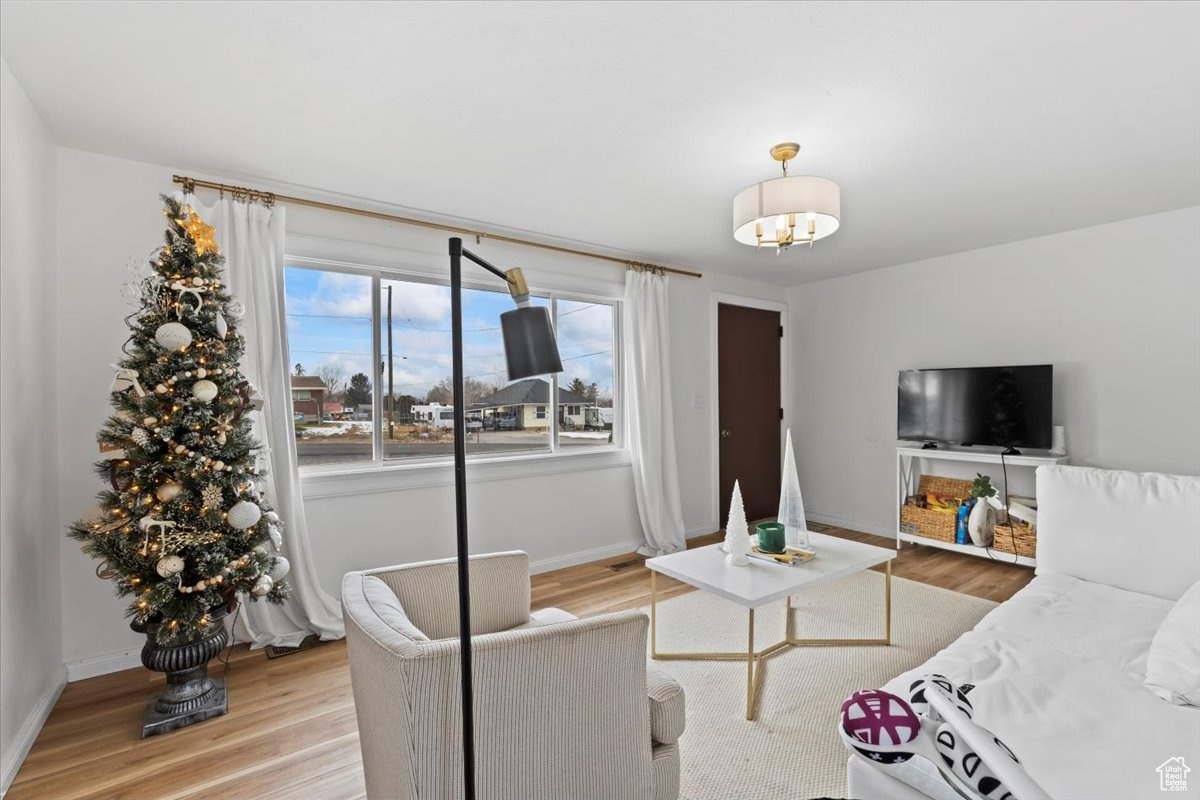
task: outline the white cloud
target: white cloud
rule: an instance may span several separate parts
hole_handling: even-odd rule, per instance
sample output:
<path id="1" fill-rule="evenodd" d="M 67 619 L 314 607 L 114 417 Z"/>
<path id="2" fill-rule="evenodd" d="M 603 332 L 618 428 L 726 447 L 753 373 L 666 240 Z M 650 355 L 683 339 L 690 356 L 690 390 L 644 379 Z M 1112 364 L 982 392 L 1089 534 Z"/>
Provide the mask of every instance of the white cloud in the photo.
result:
<path id="1" fill-rule="evenodd" d="M 423 322 L 429 323 L 448 322 L 451 308 L 450 293 L 448 287 L 414 282 L 384 281 L 382 313 L 386 314 L 387 294 L 386 287 L 392 286 L 392 305 L 393 319 L 397 321 L 410 320 L 414 323 Z"/>

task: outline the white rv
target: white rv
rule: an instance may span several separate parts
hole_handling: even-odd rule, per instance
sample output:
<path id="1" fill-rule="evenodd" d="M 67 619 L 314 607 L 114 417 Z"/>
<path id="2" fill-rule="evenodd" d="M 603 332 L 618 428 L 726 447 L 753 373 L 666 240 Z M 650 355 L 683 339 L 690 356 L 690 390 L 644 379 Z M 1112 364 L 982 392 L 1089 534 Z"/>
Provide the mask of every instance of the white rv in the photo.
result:
<path id="1" fill-rule="evenodd" d="M 593 406 L 585 408 L 585 429 L 590 430 L 606 430 L 610 431 L 613 429 L 614 411 L 613 407 L 599 407 Z"/>
<path id="2" fill-rule="evenodd" d="M 426 405 L 412 405 L 412 416 L 414 424 L 421 425 L 426 425 L 437 428 L 453 428 L 454 409 L 453 405 L 444 405 L 437 403 Z"/>

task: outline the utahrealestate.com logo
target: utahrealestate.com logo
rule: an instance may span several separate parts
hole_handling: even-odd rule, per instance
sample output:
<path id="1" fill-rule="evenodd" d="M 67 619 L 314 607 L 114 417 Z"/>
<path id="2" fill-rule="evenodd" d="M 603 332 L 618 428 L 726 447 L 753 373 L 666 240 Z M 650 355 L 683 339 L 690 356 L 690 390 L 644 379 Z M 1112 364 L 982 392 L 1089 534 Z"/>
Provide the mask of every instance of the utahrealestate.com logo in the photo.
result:
<path id="1" fill-rule="evenodd" d="M 1157 768 L 1160 779 L 1160 790 L 1166 792 L 1181 792 L 1187 790 L 1187 775 L 1191 770 L 1185 763 L 1183 757 L 1174 757 L 1165 762 Z"/>

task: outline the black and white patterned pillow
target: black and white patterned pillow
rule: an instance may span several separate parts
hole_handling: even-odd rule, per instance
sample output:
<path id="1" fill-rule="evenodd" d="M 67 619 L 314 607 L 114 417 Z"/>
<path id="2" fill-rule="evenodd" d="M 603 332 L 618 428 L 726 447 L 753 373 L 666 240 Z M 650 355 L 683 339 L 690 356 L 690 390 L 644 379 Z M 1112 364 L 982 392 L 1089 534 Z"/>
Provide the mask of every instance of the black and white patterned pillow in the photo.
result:
<path id="1" fill-rule="evenodd" d="M 979 755 L 970 749 L 959 732 L 944 722 L 938 727 L 935 738 L 936 747 L 946 765 L 960 780 L 977 792 L 978 796 L 992 800 L 1016 800 L 1009 790 L 1005 787 Z M 1008 746 L 992 734 L 976 724 L 979 731 L 992 739 L 999 749 L 1019 765 L 1021 762 Z M 976 723 L 964 723 L 970 725 Z"/>
<path id="2" fill-rule="evenodd" d="M 910 685 L 908 695 L 909 703 L 917 714 L 937 722 L 945 721 L 928 702 L 927 693 L 933 691 L 939 691 L 949 698 L 960 711 L 969 718 L 973 718 L 973 708 L 967 694 L 975 686 L 965 683 L 962 688 L 956 686 L 942 674 L 927 674 L 917 679 Z"/>

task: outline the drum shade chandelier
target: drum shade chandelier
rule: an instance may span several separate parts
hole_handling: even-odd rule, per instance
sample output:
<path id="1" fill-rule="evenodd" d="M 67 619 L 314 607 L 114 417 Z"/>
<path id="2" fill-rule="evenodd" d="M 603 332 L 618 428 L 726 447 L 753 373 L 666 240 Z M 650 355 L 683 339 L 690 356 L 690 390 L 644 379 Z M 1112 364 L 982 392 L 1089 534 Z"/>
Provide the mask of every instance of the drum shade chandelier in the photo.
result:
<path id="1" fill-rule="evenodd" d="M 840 225 L 840 187 L 835 181 L 819 176 L 788 176 L 788 161 L 795 157 L 801 148 L 798 143 L 780 143 L 769 149 L 771 157 L 781 163 L 783 176 L 761 182 L 742 191 L 735 197 L 733 205 L 733 234 L 736 241 L 759 248 L 774 247 L 777 254 L 796 244 L 806 244 L 811 248 L 815 241 L 833 234 Z"/>

